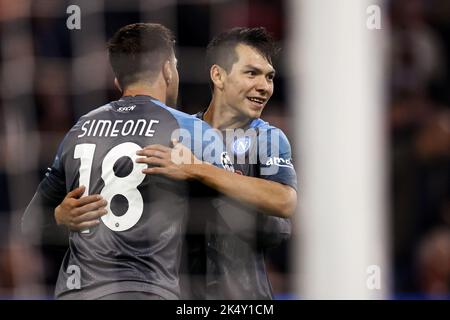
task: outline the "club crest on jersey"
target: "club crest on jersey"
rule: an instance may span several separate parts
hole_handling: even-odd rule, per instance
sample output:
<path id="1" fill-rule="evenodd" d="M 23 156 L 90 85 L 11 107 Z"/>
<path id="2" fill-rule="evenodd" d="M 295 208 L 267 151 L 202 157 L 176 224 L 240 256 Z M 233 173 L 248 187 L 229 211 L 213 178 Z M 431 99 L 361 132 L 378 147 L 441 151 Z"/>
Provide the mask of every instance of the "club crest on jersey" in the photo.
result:
<path id="1" fill-rule="evenodd" d="M 246 136 L 245 137 L 241 137 L 234 141 L 232 145 L 232 149 L 235 154 L 237 154 L 237 155 L 246 153 L 249 149 L 251 144 L 251 140 L 250 137 Z"/>
<path id="2" fill-rule="evenodd" d="M 234 167 L 227 152 L 222 152 L 221 157 L 221 163 L 224 169 L 231 172 L 235 172 Z"/>

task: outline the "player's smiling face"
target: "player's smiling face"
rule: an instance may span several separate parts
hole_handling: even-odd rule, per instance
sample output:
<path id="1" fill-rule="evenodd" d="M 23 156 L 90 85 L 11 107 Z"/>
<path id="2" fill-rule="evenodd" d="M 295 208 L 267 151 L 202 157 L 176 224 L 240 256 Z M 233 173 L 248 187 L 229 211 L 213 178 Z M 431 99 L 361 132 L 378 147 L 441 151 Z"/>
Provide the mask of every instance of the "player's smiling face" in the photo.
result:
<path id="1" fill-rule="evenodd" d="M 224 83 L 224 103 L 236 111 L 243 116 L 250 118 L 259 118 L 265 106 L 272 95 L 274 88 L 273 79 L 275 75 L 275 71 L 273 67 L 265 57 L 257 50 L 247 45 L 239 44 L 235 49 L 239 60 L 233 64 L 230 72 L 226 75 Z"/>

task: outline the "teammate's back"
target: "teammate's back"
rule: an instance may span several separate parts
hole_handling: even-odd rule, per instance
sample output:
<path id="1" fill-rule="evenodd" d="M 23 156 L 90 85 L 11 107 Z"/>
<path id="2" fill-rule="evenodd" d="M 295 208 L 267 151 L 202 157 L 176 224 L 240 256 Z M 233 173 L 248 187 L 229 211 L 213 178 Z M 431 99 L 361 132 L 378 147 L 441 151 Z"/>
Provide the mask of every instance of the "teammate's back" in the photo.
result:
<path id="1" fill-rule="evenodd" d="M 176 113 L 177 119 L 173 114 L 170 108 L 161 106 L 157 101 L 148 96 L 126 97 L 97 109 L 82 117 L 79 121 L 69 132 L 60 148 L 59 160 L 52 169 L 60 172 L 59 176 L 64 176 L 66 191 L 72 190 L 83 183 L 90 194 L 101 194 L 107 202 L 108 214 L 102 217 L 102 223 L 86 232 L 70 234 L 70 250 L 65 257 L 59 275 L 56 291 L 57 297 L 81 298 L 92 299 L 107 294 L 125 291 L 142 291 L 155 293 L 167 299 L 176 298 L 178 294 L 178 267 L 184 215 L 186 211 L 186 188 L 182 182 L 163 178 L 146 176 L 140 171 L 147 166 L 135 163 L 136 151 L 150 144 L 158 144 L 169 146 L 172 133 L 181 128 L 191 130 L 195 119 L 187 115 L 180 118 L 181 113 Z"/>
<path id="2" fill-rule="evenodd" d="M 59 148 L 53 165 L 40 185 L 23 218 L 23 229 L 28 236 L 36 229 L 47 231 L 46 226 L 54 224 L 53 211 L 62 201 L 67 199 L 66 193 L 81 185 L 86 186 L 85 194 L 100 194 L 107 202 L 107 214 L 101 217 L 101 223 L 81 233 L 75 232 L 70 233 L 70 245 L 60 270 L 55 295 L 60 298 L 93 299 L 125 292 L 132 293 L 144 292 L 166 299 L 177 298 L 179 294 L 178 273 L 184 217 L 186 211 L 187 191 L 184 183 L 160 177 L 145 176 L 141 171 L 148 166 L 135 161 L 137 151 L 150 144 L 170 145 L 174 130 L 182 129 L 183 142 L 194 148 L 199 145 L 203 147 L 203 132 L 209 127 L 196 118 L 167 107 L 176 104 L 179 80 L 172 32 L 160 24 L 139 23 L 122 27 L 108 42 L 109 59 L 116 78 L 114 82 L 123 95 L 122 99 L 99 108 L 82 117 L 66 136 Z M 80 199 L 69 198 L 80 205 Z M 194 128 L 201 128 L 194 135 Z M 198 158 L 207 160 L 197 153 Z M 186 131 L 191 139 L 186 139 Z"/>

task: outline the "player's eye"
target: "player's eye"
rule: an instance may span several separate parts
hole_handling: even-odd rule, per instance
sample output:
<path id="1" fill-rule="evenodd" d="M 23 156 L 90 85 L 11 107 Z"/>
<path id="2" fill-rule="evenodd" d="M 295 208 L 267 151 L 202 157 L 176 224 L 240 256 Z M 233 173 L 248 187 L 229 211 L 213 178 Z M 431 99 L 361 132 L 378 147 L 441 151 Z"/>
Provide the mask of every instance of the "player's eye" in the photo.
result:
<path id="1" fill-rule="evenodd" d="M 273 81 L 275 77 L 275 75 L 273 74 L 269 74 L 267 77 L 267 78 L 269 81 Z"/>
<path id="2" fill-rule="evenodd" d="M 254 77 L 252 76 L 256 76 L 256 72 L 252 70 L 251 70 L 244 72 L 248 75 Z"/>

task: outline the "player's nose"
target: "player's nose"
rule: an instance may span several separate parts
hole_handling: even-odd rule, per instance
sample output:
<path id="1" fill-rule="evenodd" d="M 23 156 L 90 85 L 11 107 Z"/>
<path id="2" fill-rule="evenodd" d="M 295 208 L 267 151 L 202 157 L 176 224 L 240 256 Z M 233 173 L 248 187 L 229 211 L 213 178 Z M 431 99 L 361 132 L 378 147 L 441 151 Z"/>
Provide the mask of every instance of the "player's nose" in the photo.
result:
<path id="1" fill-rule="evenodd" d="M 256 89 L 259 93 L 270 94 L 272 93 L 273 87 L 272 83 L 265 77 L 259 77 L 259 78 L 256 85 Z"/>

